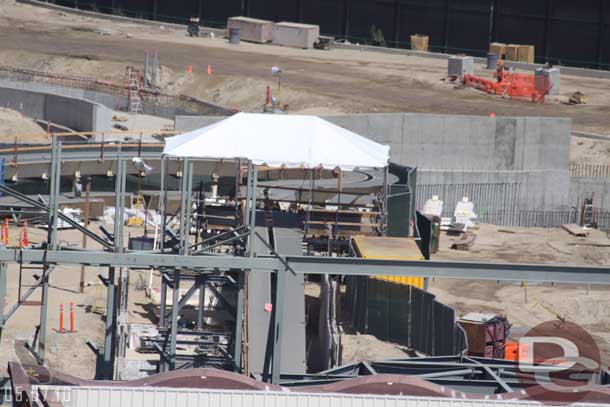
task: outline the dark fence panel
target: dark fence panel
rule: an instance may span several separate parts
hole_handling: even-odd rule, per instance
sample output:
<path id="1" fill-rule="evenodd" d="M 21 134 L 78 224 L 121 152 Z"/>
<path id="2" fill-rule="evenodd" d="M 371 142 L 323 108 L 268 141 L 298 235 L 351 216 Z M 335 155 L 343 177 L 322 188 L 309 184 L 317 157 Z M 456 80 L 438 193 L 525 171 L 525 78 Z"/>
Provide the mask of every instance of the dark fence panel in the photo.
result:
<path id="1" fill-rule="evenodd" d="M 321 33 L 341 37 L 345 35 L 346 11 L 346 6 L 335 0 L 302 0 L 302 19 L 304 23 L 315 24 L 319 24 Z"/>
<path id="2" fill-rule="evenodd" d="M 287 0 L 250 0 L 250 16 L 252 17 L 279 22 L 280 21 L 291 21 L 293 22 L 298 21 L 299 17 L 298 6 L 299 8 L 299 1 L 293 0 L 285 1 Z"/>
<path id="3" fill-rule="evenodd" d="M 393 342 L 412 348 L 430 355 L 453 355 L 462 352 L 465 348 L 466 341 L 463 332 L 456 324 L 455 310 L 450 307 L 436 301 L 434 295 L 418 288 L 406 285 L 360 276 L 349 276 L 347 280 L 347 287 L 346 294 L 343 304 L 354 328 L 363 333 L 371 334 L 382 340 Z"/>
<path id="4" fill-rule="evenodd" d="M 153 0 L 116 0 L 114 11 L 110 0 L 87 0 L 79 3 L 69 0 L 57 0 L 58 4 L 70 7 L 86 8 L 136 17 L 153 18 L 166 21 L 186 23 L 191 16 L 199 16 L 204 24 L 219 27 L 226 25 L 227 17 L 245 15 L 277 21 L 300 21 L 320 25 L 322 34 L 348 38 L 352 42 L 373 44 L 371 29 L 373 25 L 382 32 L 386 45 L 409 48 L 411 34 L 424 34 L 429 36 L 431 49 L 436 51 L 465 52 L 474 55 L 485 55 L 488 49 L 489 40 L 510 43 L 535 44 L 537 62 L 552 62 L 567 65 L 606 69 L 610 68 L 610 6 L 606 0 L 513 0 L 509 1 L 491 0 L 249 0 L 156 0 L 157 9 L 155 14 Z"/>
<path id="5" fill-rule="evenodd" d="M 491 8 L 491 3 L 487 0 L 470 0 L 468 1 L 454 1 L 452 7 L 449 12 L 450 23 L 448 40 L 449 52 L 466 52 L 470 54 L 482 56 L 486 55 L 489 43 Z"/>
<path id="6" fill-rule="evenodd" d="M 429 44 L 432 51 L 445 52 L 446 29 L 449 22 L 447 14 L 447 4 L 446 0 L 410 0 L 401 2 L 399 17 L 399 42 L 403 44 L 410 44 L 410 35 L 415 34 L 424 34 L 429 36 Z"/>

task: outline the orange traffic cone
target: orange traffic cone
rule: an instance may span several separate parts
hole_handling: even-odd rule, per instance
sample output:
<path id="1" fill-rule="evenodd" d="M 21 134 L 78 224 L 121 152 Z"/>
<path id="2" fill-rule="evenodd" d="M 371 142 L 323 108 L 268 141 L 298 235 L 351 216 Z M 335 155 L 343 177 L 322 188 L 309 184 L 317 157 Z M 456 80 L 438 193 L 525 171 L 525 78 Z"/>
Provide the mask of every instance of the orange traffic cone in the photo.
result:
<path id="1" fill-rule="evenodd" d="M 60 333 L 64 332 L 64 311 L 63 304 L 60 304 L 60 308 L 59 323 L 59 331 Z"/>
<path id="2" fill-rule="evenodd" d="M 70 320 L 70 332 L 75 332 L 75 328 L 74 309 L 74 304 L 72 301 L 70 304 L 70 316 L 69 314 Z"/>
<path id="3" fill-rule="evenodd" d="M 213 72 L 212 69 L 211 65 L 209 63 L 207 70 L 208 77 L 209 76 L 211 76 Z"/>
<path id="4" fill-rule="evenodd" d="M 189 65 L 187 68 L 187 72 L 190 74 L 192 74 L 193 70 L 192 65 Z"/>

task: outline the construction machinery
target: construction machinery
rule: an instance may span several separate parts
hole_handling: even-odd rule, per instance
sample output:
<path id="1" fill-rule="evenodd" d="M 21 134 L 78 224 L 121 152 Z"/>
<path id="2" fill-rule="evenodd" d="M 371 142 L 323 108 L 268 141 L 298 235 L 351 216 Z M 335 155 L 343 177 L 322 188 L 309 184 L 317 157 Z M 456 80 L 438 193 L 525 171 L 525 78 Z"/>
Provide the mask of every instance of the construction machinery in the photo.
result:
<path id="1" fill-rule="evenodd" d="M 494 79 L 486 78 L 466 73 L 463 77 L 463 82 L 465 86 L 474 88 L 493 95 L 497 95 L 514 99 L 523 99 L 530 100 L 535 103 L 543 103 L 550 89 L 550 84 L 548 79 L 543 81 L 536 80 L 534 75 L 517 73 L 511 68 L 504 66 L 503 61 L 499 60 L 494 75 Z"/>

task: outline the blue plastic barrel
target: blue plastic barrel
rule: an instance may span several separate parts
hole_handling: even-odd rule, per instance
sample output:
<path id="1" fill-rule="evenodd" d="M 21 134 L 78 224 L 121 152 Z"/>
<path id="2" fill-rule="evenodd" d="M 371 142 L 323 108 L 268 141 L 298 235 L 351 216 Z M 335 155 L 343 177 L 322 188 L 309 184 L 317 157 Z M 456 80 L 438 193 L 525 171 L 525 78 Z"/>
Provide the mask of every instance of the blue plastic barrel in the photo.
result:
<path id="1" fill-rule="evenodd" d="M 229 40 L 230 44 L 239 44 L 240 42 L 240 29 L 239 27 L 229 28 Z"/>
<path id="2" fill-rule="evenodd" d="M 497 67 L 498 60 L 499 58 L 497 54 L 492 53 L 488 53 L 487 56 L 487 69 L 494 69 L 494 71 Z"/>

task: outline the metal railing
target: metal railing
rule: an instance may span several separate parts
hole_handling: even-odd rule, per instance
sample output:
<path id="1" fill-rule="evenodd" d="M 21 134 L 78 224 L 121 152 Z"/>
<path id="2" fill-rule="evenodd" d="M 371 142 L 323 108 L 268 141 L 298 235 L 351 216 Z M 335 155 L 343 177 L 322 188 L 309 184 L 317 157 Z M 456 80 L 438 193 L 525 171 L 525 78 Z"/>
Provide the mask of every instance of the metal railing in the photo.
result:
<path id="1" fill-rule="evenodd" d="M 128 89 L 124 86 L 92 78 L 50 73 L 5 66 L 0 66 L 0 79 L 3 79 L 16 82 L 31 82 L 70 88 L 73 88 L 102 93 L 118 97 L 128 97 Z M 176 107 L 186 112 L 198 114 L 209 114 L 211 113 L 225 115 L 235 113 L 234 110 L 225 109 L 219 106 L 190 97 L 182 95 L 173 95 L 165 94 L 153 89 L 142 89 L 140 93 L 144 103 L 150 103 L 155 105 Z"/>
<path id="2" fill-rule="evenodd" d="M 571 162 L 569 166 L 570 174 L 573 177 L 580 177 L 601 178 L 610 179 L 610 165 L 593 164 L 583 163 Z"/>

